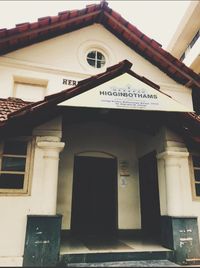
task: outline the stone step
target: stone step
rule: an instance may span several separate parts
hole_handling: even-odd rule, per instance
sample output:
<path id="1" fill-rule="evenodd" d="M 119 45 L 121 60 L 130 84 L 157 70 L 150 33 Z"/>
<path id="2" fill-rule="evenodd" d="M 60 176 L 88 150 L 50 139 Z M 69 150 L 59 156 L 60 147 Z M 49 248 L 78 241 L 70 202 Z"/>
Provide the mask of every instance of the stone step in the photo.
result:
<path id="1" fill-rule="evenodd" d="M 132 252 L 102 252 L 96 253 L 68 254 L 64 254 L 60 256 L 60 260 L 58 266 L 63 267 L 69 267 L 69 265 L 73 265 L 71 267 L 75 265 L 79 265 L 81 264 L 86 266 L 84 266 L 85 268 L 88 264 L 103 263 L 108 263 L 112 264 L 111 263 L 139 261 L 164 260 L 173 261 L 174 257 L 174 252 L 170 250 L 162 251 L 164 250 L 160 251 L 154 251 Z M 160 266 L 155 266 L 158 267 Z"/>
<path id="2" fill-rule="evenodd" d="M 67 267 L 180 267 L 179 265 L 172 262 L 168 260 L 140 260 L 136 261 L 124 261 L 114 262 L 90 263 L 70 263 L 64 266 Z"/>
<path id="3" fill-rule="evenodd" d="M 200 258 L 193 258 L 189 259 L 186 259 L 186 264 L 189 265 L 200 265 Z"/>

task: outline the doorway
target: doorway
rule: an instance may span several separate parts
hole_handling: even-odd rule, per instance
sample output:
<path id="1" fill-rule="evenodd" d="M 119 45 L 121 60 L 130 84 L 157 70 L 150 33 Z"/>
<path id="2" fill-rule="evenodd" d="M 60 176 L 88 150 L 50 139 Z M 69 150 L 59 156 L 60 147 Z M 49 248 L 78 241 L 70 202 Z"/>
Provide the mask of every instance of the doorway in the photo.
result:
<path id="1" fill-rule="evenodd" d="M 141 218 L 142 230 L 144 235 L 151 236 L 159 238 L 160 236 L 160 219 L 161 221 L 160 212 L 159 192 L 158 185 L 157 162 L 156 156 L 156 152 L 154 151 L 150 153 L 139 159 L 139 170 L 140 190 L 141 212 Z"/>
<path id="2" fill-rule="evenodd" d="M 117 204 L 117 160 L 113 158 L 92 157 L 84 156 L 75 156 L 74 161 L 73 191 L 72 202 L 71 229 L 72 234 L 84 236 L 98 236 L 115 234 L 117 230 L 117 221 L 118 217 L 117 213 L 118 209 Z"/>

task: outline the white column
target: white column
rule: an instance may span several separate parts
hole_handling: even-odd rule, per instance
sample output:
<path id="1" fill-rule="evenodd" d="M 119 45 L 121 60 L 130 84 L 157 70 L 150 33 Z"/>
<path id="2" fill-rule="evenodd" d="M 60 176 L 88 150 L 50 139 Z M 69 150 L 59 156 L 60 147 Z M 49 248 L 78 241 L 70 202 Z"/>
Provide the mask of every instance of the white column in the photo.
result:
<path id="1" fill-rule="evenodd" d="M 56 213 L 57 199 L 57 193 L 58 175 L 59 153 L 61 152 L 65 145 L 65 143 L 55 139 L 58 139 L 50 136 L 49 137 L 45 137 L 45 139 L 41 141 L 41 140 L 37 141 L 37 146 L 43 150 L 44 168 L 44 173 L 43 177 L 41 177 L 43 188 L 42 198 L 42 202 L 41 206 L 43 207 L 42 211 L 49 215 L 55 215 Z"/>
<path id="2" fill-rule="evenodd" d="M 162 188 L 162 194 L 164 191 L 166 195 L 164 199 L 166 203 L 165 206 L 166 208 L 165 215 L 172 216 L 183 216 L 184 212 L 184 198 L 182 190 L 182 186 L 184 179 L 182 175 L 181 169 L 185 167 L 184 166 L 185 161 L 181 161 L 187 159 L 189 155 L 189 153 L 185 151 L 170 151 L 166 150 L 166 151 L 158 154 L 157 157 L 158 161 L 163 161 L 164 163 L 164 171 L 163 175 L 165 176 L 164 180 L 165 182 L 166 183 L 162 183 L 162 187 L 165 187 L 165 192 Z M 163 180 L 163 178 L 158 178 L 162 180 Z"/>

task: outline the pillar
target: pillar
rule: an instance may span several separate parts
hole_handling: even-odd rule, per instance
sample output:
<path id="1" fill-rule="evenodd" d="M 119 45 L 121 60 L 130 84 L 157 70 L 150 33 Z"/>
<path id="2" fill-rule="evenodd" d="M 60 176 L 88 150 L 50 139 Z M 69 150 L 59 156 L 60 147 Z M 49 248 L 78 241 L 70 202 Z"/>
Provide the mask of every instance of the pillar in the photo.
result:
<path id="1" fill-rule="evenodd" d="M 43 160 L 40 171 L 41 175 L 39 178 L 41 189 L 38 193 L 38 197 L 40 201 L 40 214 L 34 215 L 27 215 L 27 222 L 25 242 L 23 258 L 23 266 L 56 267 L 59 260 L 60 244 L 60 239 L 62 215 L 56 215 L 57 199 L 58 170 L 59 158 L 59 154 L 64 147 L 65 143 L 61 142 L 59 137 L 49 136 L 42 136 L 36 138 L 36 146 L 42 150 Z"/>
<path id="2" fill-rule="evenodd" d="M 43 178 L 42 176 L 41 178 L 43 186 L 43 195 L 42 199 L 43 201 L 41 205 L 43 207 L 43 211 L 45 211 L 45 214 L 51 215 L 55 215 L 56 213 L 57 199 L 57 194 L 58 174 L 59 154 L 63 149 L 65 144 L 64 142 L 60 142 L 58 138 L 49 136 L 44 137 L 42 139 L 37 141 L 37 146 L 41 149 L 43 150 L 44 168 Z"/>
<path id="3" fill-rule="evenodd" d="M 161 205 L 165 208 L 162 208 L 161 231 L 161 237 L 162 245 L 175 251 L 175 262 L 182 264 L 188 264 L 200 257 L 199 248 L 199 240 L 197 218 L 191 215 L 191 212 L 184 208 L 187 201 L 187 196 L 185 196 L 183 189 L 188 178 L 189 174 L 189 165 L 188 158 L 189 154 L 186 148 L 170 147 L 172 148 L 166 148 L 166 151 L 162 152 L 157 155 L 158 162 L 158 166 L 162 167 L 165 170 L 159 173 L 162 174 L 162 178 L 158 178 L 160 179 L 162 187 L 161 192 L 166 197 L 160 199 L 164 200 L 165 204 Z M 191 191 L 190 187 L 187 191 Z"/>
<path id="4" fill-rule="evenodd" d="M 183 168 L 183 160 L 188 158 L 189 154 L 187 151 L 169 151 L 167 150 L 163 152 L 158 154 L 157 157 L 158 161 L 164 161 L 164 166 L 163 164 L 164 169 L 165 183 L 163 184 L 163 188 L 165 185 L 165 193 L 166 197 L 165 212 L 166 215 L 175 216 L 182 216 L 184 212 L 183 203 L 183 198 L 182 194 L 181 187 L 182 182 L 180 181 L 184 178 L 181 178 L 181 168 Z"/>

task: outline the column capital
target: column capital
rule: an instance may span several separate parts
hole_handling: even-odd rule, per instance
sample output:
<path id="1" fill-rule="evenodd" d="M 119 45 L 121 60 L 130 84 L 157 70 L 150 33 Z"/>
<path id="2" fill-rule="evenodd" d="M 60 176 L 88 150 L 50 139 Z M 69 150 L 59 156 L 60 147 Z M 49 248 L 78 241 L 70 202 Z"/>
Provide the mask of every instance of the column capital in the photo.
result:
<path id="1" fill-rule="evenodd" d="M 60 142 L 60 138 L 56 136 L 52 136 L 48 135 L 50 136 L 37 136 L 36 139 L 36 143 L 41 142 Z"/>
<path id="2" fill-rule="evenodd" d="M 65 143 L 63 142 L 46 141 L 45 141 L 38 141 L 37 144 L 38 147 L 44 150 L 56 150 L 58 153 L 61 152 L 65 145 Z"/>
<path id="3" fill-rule="evenodd" d="M 53 136 L 52 138 L 51 136 L 49 137 L 45 137 L 45 139 L 43 140 L 40 139 L 36 140 L 37 147 L 43 150 L 44 154 L 44 158 L 50 158 L 59 159 L 59 154 L 63 149 L 65 145 L 65 143 L 58 140 L 56 142 L 57 136 L 55 140 Z M 42 138 L 44 138 L 43 136 Z"/>
<path id="4" fill-rule="evenodd" d="M 189 156 L 189 152 L 187 151 L 178 151 L 166 150 L 166 151 L 159 153 L 156 155 L 157 159 L 161 159 L 174 158 L 187 158 Z"/>

